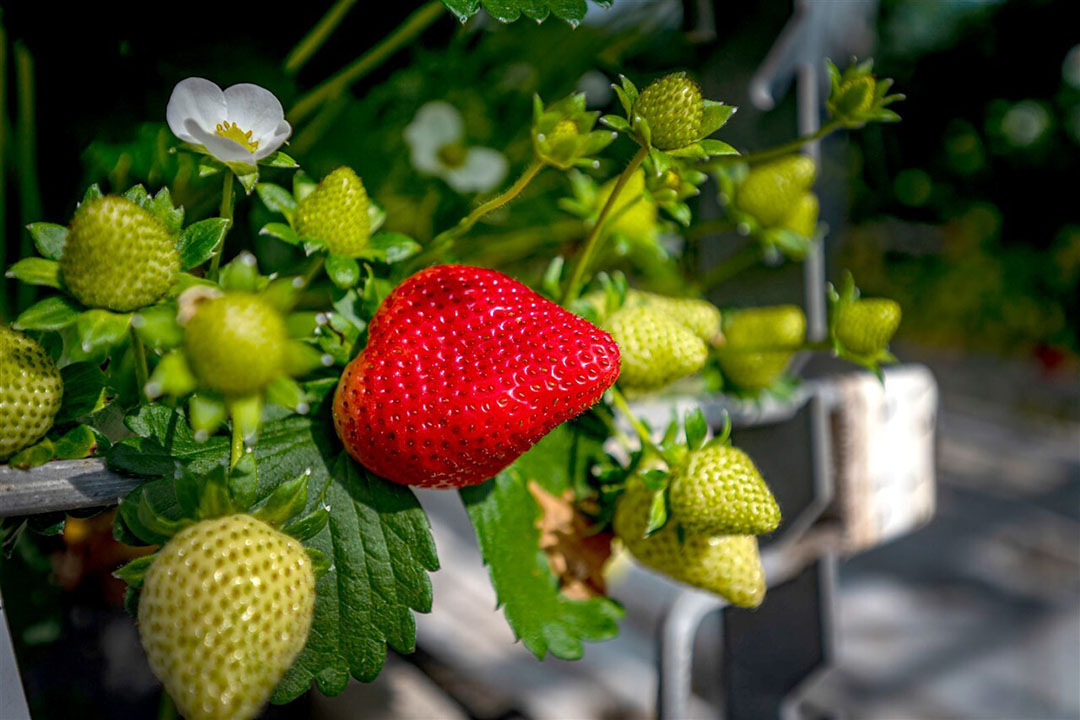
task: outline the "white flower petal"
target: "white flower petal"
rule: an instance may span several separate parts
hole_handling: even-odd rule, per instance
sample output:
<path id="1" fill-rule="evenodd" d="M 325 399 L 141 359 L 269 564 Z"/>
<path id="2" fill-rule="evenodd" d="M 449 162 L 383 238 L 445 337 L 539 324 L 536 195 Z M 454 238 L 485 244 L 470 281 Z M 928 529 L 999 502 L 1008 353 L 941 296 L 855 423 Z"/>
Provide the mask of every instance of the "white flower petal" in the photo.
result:
<path id="1" fill-rule="evenodd" d="M 490 148 L 474 147 L 467 151 L 465 162 L 461 167 L 450 170 L 444 176 L 447 182 L 458 192 L 485 192 L 495 189 L 506 176 L 508 169 L 508 163 L 505 157 L 499 152 Z"/>
<path id="2" fill-rule="evenodd" d="M 199 127 L 195 122 L 188 120 L 186 128 L 197 144 L 204 146 L 211 156 L 224 163 L 240 163 L 246 165 L 254 165 L 256 161 L 255 155 L 237 142 L 220 136 L 213 132 L 208 132 Z"/>
<path id="3" fill-rule="evenodd" d="M 218 123 L 226 118 L 226 108 L 224 94 L 220 87 L 207 79 L 192 77 L 181 81 L 175 86 L 168 103 L 166 113 L 168 125 L 174 134 L 183 141 L 201 144 L 188 132 L 188 121 L 207 131 L 212 131 Z"/>
<path id="4" fill-rule="evenodd" d="M 260 144 L 253 156 L 255 160 L 261 160 L 277 151 L 284 143 L 288 139 L 292 132 L 292 126 L 286 121 L 282 120 L 272 134 L 266 137 L 257 138 L 253 136 L 253 139 L 258 139 Z"/>
<path id="5" fill-rule="evenodd" d="M 284 118 L 284 112 L 280 102 L 273 93 L 257 85 L 246 83 L 241 83 L 225 89 L 223 94 L 227 110 L 227 119 L 245 131 L 252 131 L 254 140 L 272 136 Z"/>
<path id="6" fill-rule="evenodd" d="M 412 122 L 405 128 L 404 135 L 406 141 L 409 145 L 412 163 L 416 169 L 425 174 L 443 176 L 448 170 L 438 157 L 439 149 L 448 144 L 459 142 L 464 138 L 464 123 L 460 112 L 450 104 L 442 101 L 434 101 L 425 104 L 418 111 Z"/>

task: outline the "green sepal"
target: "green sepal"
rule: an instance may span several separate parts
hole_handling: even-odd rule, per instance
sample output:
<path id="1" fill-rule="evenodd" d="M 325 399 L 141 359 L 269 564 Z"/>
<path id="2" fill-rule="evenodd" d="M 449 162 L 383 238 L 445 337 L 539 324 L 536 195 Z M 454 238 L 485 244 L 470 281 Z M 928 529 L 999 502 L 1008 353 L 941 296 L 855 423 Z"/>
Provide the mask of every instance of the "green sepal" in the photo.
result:
<path id="1" fill-rule="evenodd" d="M 308 495 L 308 484 L 311 473 L 310 469 L 302 473 L 295 479 L 281 483 L 270 495 L 252 514 L 257 518 L 275 527 L 282 527 L 306 507 Z"/>
<path id="2" fill-rule="evenodd" d="M 270 211 L 284 215 L 288 222 L 292 223 L 295 210 L 298 204 L 291 192 L 280 186 L 272 183 L 260 182 L 256 187 L 258 196 Z"/>
<path id="3" fill-rule="evenodd" d="M 294 174 L 293 179 L 293 194 L 298 204 L 301 202 L 317 188 L 318 183 L 301 170 Z"/>
<path id="4" fill-rule="evenodd" d="M 124 581 L 131 588 L 138 589 L 142 587 L 147 572 L 154 561 L 156 556 L 152 554 L 139 557 L 129 562 L 113 572 L 112 576 Z"/>
<path id="5" fill-rule="evenodd" d="M 651 500 L 648 521 L 644 533 L 644 537 L 649 537 L 662 529 L 667 525 L 669 518 L 669 508 L 668 493 L 664 490 L 659 490 L 654 492 Z"/>
<path id="6" fill-rule="evenodd" d="M 364 248 L 359 257 L 365 259 L 393 264 L 410 258 L 419 253 L 422 248 L 420 244 L 407 235 L 396 232 L 379 232 L 371 237 L 368 246 Z"/>
<path id="7" fill-rule="evenodd" d="M 304 547 L 305 550 L 311 560 L 313 572 L 317 581 L 332 569 L 332 564 L 326 554 L 314 547 Z"/>
<path id="8" fill-rule="evenodd" d="M 225 464 L 220 464 L 200 478 L 198 486 L 198 504 L 195 518 L 199 520 L 220 517 L 231 514 L 237 510 L 232 500 L 228 471 Z"/>
<path id="9" fill-rule="evenodd" d="M 144 206 L 158 219 L 170 234 L 177 234 L 181 230 L 185 212 L 183 207 L 174 207 L 170 192 L 168 187 L 162 187 Z"/>
<path id="10" fill-rule="evenodd" d="M 68 228 L 62 225 L 45 222 L 36 222 L 26 226 L 31 235 L 37 250 L 42 257 L 51 260 L 60 260 L 68 233 Z"/>
<path id="11" fill-rule="evenodd" d="M 255 503 L 258 493 L 258 478 L 256 457 L 249 447 L 243 453 L 234 466 L 228 470 L 228 489 L 233 511 L 246 511 Z"/>
<path id="12" fill-rule="evenodd" d="M 6 277 L 14 279 L 29 285 L 52 287 L 59 290 L 62 286 L 59 262 L 39 257 L 27 257 L 10 266 L 6 273 Z"/>
<path id="13" fill-rule="evenodd" d="M 565 264 L 565 258 L 561 255 L 556 255 L 549 263 L 544 273 L 541 285 L 541 290 L 548 298 L 555 299 L 561 296 L 562 277 Z"/>
<path id="14" fill-rule="evenodd" d="M 299 234 L 288 224 L 275 222 L 265 224 L 260 230 L 259 234 L 277 238 L 291 245 L 298 245 L 302 244 L 302 240 Z"/>
<path id="15" fill-rule="evenodd" d="M 703 412 L 700 408 L 695 408 L 687 413 L 684 420 L 684 426 L 687 445 L 688 449 L 692 451 L 700 449 L 703 445 L 708 432 L 708 425 Z"/>
<path id="16" fill-rule="evenodd" d="M 715 101 L 705 99 L 703 102 L 704 107 L 701 124 L 701 137 L 705 138 L 712 134 L 724 126 L 737 111 L 737 107 L 728 105 Z"/>
<path id="17" fill-rule="evenodd" d="M 190 398 L 188 406 L 188 417 L 194 433 L 195 441 L 204 441 L 224 424 L 228 416 L 228 412 L 224 399 L 212 393 L 201 392 L 195 394 Z"/>
<path id="18" fill-rule="evenodd" d="M 75 360 L 104 358 L 107 351 L 123 342 L 126 338 L 132 315 L 128 313 L 121 314 L 101 309 L 91 309 L 82 313 L 77 317 L 75 325 L 75 339 L 78 347 L 71 349 L 71 358 Z"/>
<path id="19" fill-rule="evenodd" d="M 225 290 L 251 293 L 259 291 L 266 283 L 266 279 L 259 275 L 256 257 L 249 252 L 244 251 L 226 265 L 221 271 L 219 280 L 220 284 Z"/>
<path id="20" fill-rule="evenodd" d="M 257 439 L 258 429 L 261 418 L 263 402 L 263 398 L 258 395 L 245 396 L 247 397 L 231 398 L 226 401 L 230 416 L 234 425 L 239 425 L 241 435 L 247 445 L 253 445 Z"/>
<path id="21" fill-rule="evenodd" d="M 290 169 L 295 169 L 300 167 L 296 160 L 282 151 L 278 150 L 266 157 L 258 161 L 258 165 L 268 167 Z"/>
<path id="22" fill-rule="evenodd" d="M 617 115 L 610 114 L 600 117 L 599 122 L 604 125 L 616 131 L 625 133 L 629 132 L 631 128 L 629 122 L 624 118 Z"/>
<path id="23" fill-rule="evenodd" d="M 321 507 L 306 515 L 290 521 L 281 528 L 282 532 L 302 542 L 307 540 L 316 535 L 327 525 L 330 515 L 329 508 Z"/>
<path id="24" fill-rule="evenodd" d="M 326 258 L 325 267 L 327 274 L 333 283 L 344 290 L 355 286 L 360 279 L 360 267 L 357 261 L 350 257 L 330 253 Z"/>
<path id="25" fill-rule="evenodd" d="M 103 197 L 104 195 L 99 186 L 98 183 L 92 183 L 86 190 L 80 202 L 80 205 L 85 203 L 91 200 Z"/>
<path id="26" fill-rule="evenodd" d="M 131 324 L 140 339 L 152 350 L 165 350 L 177 347 L 183 342 L 183 331 L 176 319 L 177 309 L 173 303 L 151 306 L 137 311 L 132 317 Z"/>
<path id="27" fill-rule="evenodd" d="M 284 363 L 286 374 L 295 377 L 300 377 L 308 374 L 315 370 L 332 364 L 332 360 L 323 352 L 309 344 L 297 341 L 292 341 L 286 346 Z"/>
<path id="28" fill-rule="evenodd" d="M 303 389 L 297 382 L 286 376 L 278 376 L 267 385 L 266 392 L 266 400 L 279 406 L 301 414 L 306 413 L 309 409 L 309 404 Z"/>
<path id="29" fill-rule="evenodd" d="M 183 352 L 179 350 L 173 350 L 163 356 L 148 379 L 144 390 L 147 396 L 152 399 L 165 395 L 173 397 L 182 397 L 194 391 L 198 386 L 198 382 L 189 365 Z"/>
<path id="30" fill-rule="evenodd" d="M 374 200 L 369 198 L 368 206 L 369 226 L 369 232 L 374 233 L 380 229 L 385 223 L 387 216 L 385 209 Z"/>
<path id="31" fill-rule="evenodd" d="M 52 296 L 44 299 L 22 312 L 16 319 L 13 325 L 16 329 L 27 330 L 59 330 L 74 324 L 78 319 L 80 314 L 76 305 L 69 299 L 59 296 Z"/>
<path id="32" fill-rule="evenodd" d="M 639 473 L 639 476 L 643 484 L 649 489 L 655 491 L 661 491 L 667 488 L 669 480 L 669 475 L 668 471 L 657 468 L 653 468 Z"/>
<path id="33" fill-rule="evenodd" d="M 246 195 L 251 195 L 257 185 L 259 176 L 259 171 L 257 166 L 247 166 L 242 169 L 238 168 L 234 168 L 235 177 L 240 183 L 244 190 Z"/>
<path id="34" fill-rule="evenodd" d="M 151 506 L 145 493 L 140 493 L 138 499 L 136 514 L 138 521 L 143 528 L 160 537 L 169 538 L 192 523 L 191 518 L 171 519 L 156 512 Z"/>

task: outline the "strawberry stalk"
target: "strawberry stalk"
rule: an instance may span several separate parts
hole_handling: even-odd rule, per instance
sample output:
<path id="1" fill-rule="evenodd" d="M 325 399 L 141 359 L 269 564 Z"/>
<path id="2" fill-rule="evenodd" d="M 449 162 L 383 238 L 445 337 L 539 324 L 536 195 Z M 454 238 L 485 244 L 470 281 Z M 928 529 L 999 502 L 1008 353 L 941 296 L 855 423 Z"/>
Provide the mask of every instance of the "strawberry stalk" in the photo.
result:
<path id="1" fill-rule="evenodd" d="M 453 246 L 454 242 L 470 230 L 481 219 L 487 214 L 509 203 L 521 193 L 545 166 L 542 161 L 534 160 L 510 187 L 477 207 L 453 227 L 438 234 L 425 251 L 416 257 L 411 264 L 412 269 L 423 267 L 429 260 L 438 258 Z"/>
<path id="2" fill-rule="evenodd" d="M 399 50 L 414 40 L 436 20 L 442 15 L 443 5 L 439 0 L 432 0 L 413 12 L 401 25 L 354 61 L 298 100 L 287 114 L 287 119 L 295 125 L 324 103 L 340 96 L 348 87 L 362 78 Z"/>
<path id="3" fill-rule="evenodd" d="M 700 165 L 699 169 L 706 171 L 717 169 L 740 163 L 751 165 L 787 155 L 797 151 L 805 144 L 820 140 L 841 127 L 841 123 L 834 120 L 825 124 L 812 134 L 800 137 L 781 145 L 757 152 L 744 155 L 730 155 L 718 156 Z"/>
<path id="4" fill-rule="evenodd" d="M 616 386 L 612 386 L 609 391 L 615 406 L 628 420 L 638 436 L 643 448 L 648 448 L 658 456 L 662 456 L 662 452 L 653 441 L 650 433 L 644 424 L 632 411 L 625 397 L 620 390 Z"/>
<path id="5" fill-rule="evenodd" d="M 567 289 L 560 303 L 565 307 L 577 299 L 584 285 L 583 280 L 589 265 L 598 250 L 602 237 L 601 230 L 619 195 L 624 187 L 648 155 L 648 146 L 642 146 L 635 155 L 619 177 L 590 232 L 585 241 L 585 248 L 574 269 Z"/>
<path id="6" fill-rule="evenodd" d="M 333 33 L 357 0 L 337 0 L 312 29 L 301 40 L 287 56 L 284 65 L 285 72 L 290 75 L 295 75 L 318 50 Z"/>
<path id="7" fill-rule="evenodd" d="M 134 326 L 129 324 L 129 332 L 132 352 L 134 359 L 138 393 L 141 398 L 146 398 L 146 387 L 148 380 L 149 373 L 145 347 Z"/>
<path id="8" fill-rule="evenodd" d="M 227 168 L 224 173 L 222 196 L 219 214 L 220 217 L 227 220 L 228 224 L 214 253 L 208 273 L 208 279 L 216 280 L 225 245 L 226 235 L 233 222 L 233 205 L 232 201 L 233 195 L 234 174 L 232 170 Z"/>

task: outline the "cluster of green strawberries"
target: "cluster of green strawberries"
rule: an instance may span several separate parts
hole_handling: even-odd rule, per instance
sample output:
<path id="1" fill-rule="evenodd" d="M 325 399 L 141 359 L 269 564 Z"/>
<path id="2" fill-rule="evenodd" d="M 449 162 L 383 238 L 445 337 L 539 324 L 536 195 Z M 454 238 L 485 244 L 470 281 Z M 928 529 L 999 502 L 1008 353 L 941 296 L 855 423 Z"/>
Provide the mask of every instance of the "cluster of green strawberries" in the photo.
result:
<path id="1" fill-rule="evenodd" d="M 512 462 L 554 427 L 596 403 L 617 380 L 628 391 L 654 391 L 702 370 L 712 355 L 735 386 L 754 391 L 771 386 L 805 343 L 805 318 L 797 307 L 752 308 L 725 313 L 701 299 L 675 298 L 606 286 L 582 299 L 596 326 L 496 271 L 444 264 L 409 277 L 383 300 L 368 326 L 368 345 L 348 364 L 334 398 L 334 422 L 346 450 L 359 462 L 391 481 L 452 489 L 484 481 Z M 220 491 L 220 478 L 187 479 L 177 494 L 187 514 L 158 552 L 121 572 L 140 591 L 138 629 L 151 664 L 186 718 L 253 718 L 304 646 L 313 612 L 318 561 L 301 544 L 307 524 L 284 512 L 298 486 L 284 484 L 261 509 L 205 500 Z M 157 365 L 170 365 L 172 382 L 157 392 L 190 396 L 189 415 L 197 430 L 214 431 L 230 412 L 241 423 L 244 408 L 281 378 L 303 375 L 312 366 L 297 358 L 284 304 L 267 283 L 252 280 L 244 262 L 230 264 L 216 283 L 182 272 L 176 228 L 145 202 L 113 195 L 90 198 L 78 208 L 57 251 L 58 286 L 86 308 L 124 314 L 161 304 L 174 307 L 183 338 Z M 628 480 L 614 514 L 614 531 L 637 560 L 677 580 L 721 594 L 739 606 L 758 606 L 766 587 L 755 536 L 777 529 L 781 511 L 753 461 L 724 436 L 705 442 L 704 433 L 687 429 L 687 443 L 652 454 Z M 5 459 L 44 436 L 61 403 L 62 385 L 56 364 L 37 342 L 22 333 L 0 328 L 0 459 Z M 372 232 L 367 192 L 353 170 L 340 167 L 302 198 L 288 218 L 294 233 L 343 258 L 362 257 Z M 730 115 L 730 109 L 702 101 L 699 88 L 683 73 L 659 79 L 634 98 L 633 110 L 654 149 L 704 153 L 706 131 Z M 752 169 L 738 189 L 737 204 L 764 224 L 785 225 L 808 235 L 818 212 L 809 188 L 814 165 L 804 157 L 788 157 Z M 847 288 L 835 297 L 830 331 L 837 348 L 864 359 L 880 358 L 900 318 L 891 301 L 861 300 Z M 576 134 L 558 126 L 550 144 Z"/>

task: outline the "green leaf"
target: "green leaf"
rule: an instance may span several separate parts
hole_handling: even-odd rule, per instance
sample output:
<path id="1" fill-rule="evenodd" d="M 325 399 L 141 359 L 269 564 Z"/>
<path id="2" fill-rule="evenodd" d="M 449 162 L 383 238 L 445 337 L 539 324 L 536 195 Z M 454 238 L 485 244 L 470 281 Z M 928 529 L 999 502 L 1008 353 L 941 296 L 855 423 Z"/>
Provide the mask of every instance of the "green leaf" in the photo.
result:
<path id="1" fill-rule="evenodd" d="M 230 222 L 224 218 L 210 218 L 188 226 L 180 234 L 177 247 L 180 257 L 182 269 L 187 270 L 197 267 L 211 258 L 220 242 L 222 242 Z"/>
<path id="2" fill-rule="evenodd" d="M 600 597 L 582 601 L 570 600 L 559 592 L 558 583 L 539 544 L 539 531 L 536 524 L 540 511 L 527 487 L 527 480 L 514 465 L 482 485 L 462 489 L 460 493 L 477 535 L 481 552 L 489 569 L 499 602 L 514 633 L 532 653 L 542 660 L 548 652 L 561 659 L 579 659 L 584 653 L 583 642 L 605 640 L 617 635 L 617 622 L 623 614 L 621 608 L 609 599 Z"/>
<path id="3" fill-rule="evenodd" d="M 54 455 L 54 446 L 51 440 L 46 438 L 35 444 L 25 448 L 10 458 L 8 462 L 11 466 L 23 469 L 28 469 L 42 465 L 53 459 Z"/>
<path id="4" fill-rule="evenodd" d="M 335 285 L 343 289 L 347 289 L 356 285 L 360 277 L 360 267 L 355 259 L 346 256 L 330 254 L 326 257 L 325 266 L 327 274 Z"/>
<path id="5" fill-rule="evenodd" d="M 481 6 L 493 17 L 502 22 L 514 22 L 522 16 L 541 22 L 552 15 L 565 21 L 576 27 L 583 19 L 587 9 L 585 0 L 443 0 L 443 4 L 463 23 L 478 12 Z M 605 7 L 611 3 L 603 0 L 597 3 Z"/>
<path id="6" fill-rule="evenodd" d="M 106 378 L 97 364 L 88 362 L 68 364 L 60 370 L 63 383 L 63 394 L 61 406 L 54 420 L 57 425 L 72 421 L 90 415 L 105 406 Z"/>
<path id="7" fill-rule="evenodd" d="M 178 463 L 184 463 L 190 471 L 196 475 L 209 471 L 227 459 L 229 451 L 229 439 L 222 437 L 212 437 L 202 443 L 198 442 L 183 413 L 160 405 L 146 405 L 139 408 L 125 419 L 125 424 L 137 437 L 122 440 L 113 445 L 106 456 L 107 464 L 114 470 L 150 477 L 165 477 L 174 475 Z"/>
<path id="8" fill-rule="evenodd" d="M 58 289 L 61 287 L 60 268 L 58 261 L 35 257 L 27 257 L 13 264 L 6 272 L 6 276 L 30 285 L 46 286 Z"/>
<path id="9" fill-rule="evenodd" d="M 13 324 L 17 329 L 32 330 L 59 330 L 75 323 L 79 316 L 79 312 L 75 305 L 69 299 L 59 296 L 51 296 L 40 301 L 23 312 L 18 316 Z"/>
<path id="10" fill-rule="evenodd" d="M 97 446 L 97 437 L 92 429 L 85 425 L 79 425 L 66 433 L 54 442 L 54 458 L 62 460 L 82 459 L 89 456 Z"/>
<path id="11" fill-rule="evenodd" d="M 415 620 L 411 611 L 429 612 L 433 598 L 428 573 L 439 567 L 426 516 L 409 489 L 374 477 L 341 453 L 333 467 L 333 475 L 324 500 L 331 507 L 328 525 L 307 543 L 324 554 L 333 564 L 318 582 L 315 617 L 306 647 L 275 691 L 273 702 L 286 702 L 305 692 L 313 681 L 328 695 L 343 691 L 349 674 L 364 682 L 376 678 L 385 661 L 387 645 L 401 652 L 411 652 L 415 645 Z"/>
<path id="12" fill-rule="evenodd" d="M 52 260 L 60 260 L 68 232 L 67 226 L 44 222 L 38 222 L 27 225 L 27 229 L 31 235 L 38 251 L 43 257 Z"/>

